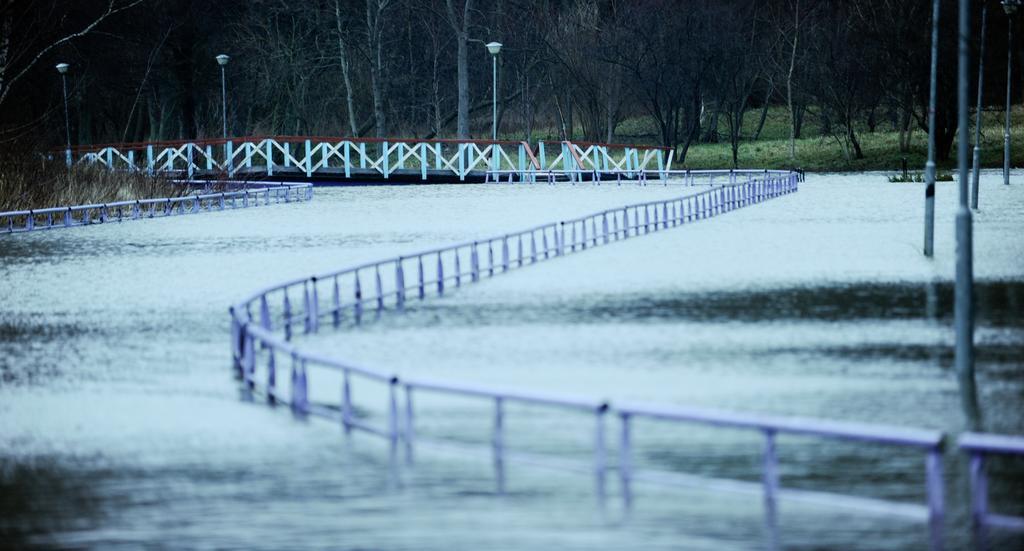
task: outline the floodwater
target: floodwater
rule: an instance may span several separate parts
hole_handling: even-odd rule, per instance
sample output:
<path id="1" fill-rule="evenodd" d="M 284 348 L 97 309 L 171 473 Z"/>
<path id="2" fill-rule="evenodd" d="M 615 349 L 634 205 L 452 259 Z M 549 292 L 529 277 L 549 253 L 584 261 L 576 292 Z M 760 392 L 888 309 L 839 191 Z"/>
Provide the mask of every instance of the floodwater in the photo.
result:
<path id="1" fill-rule="evenodd" d="M 638 481 L 634 511 L 624 519 L 613 478 L 606 510 L 595 505 L 591 475 L 511 462 L 506 495 L 497 495 L 488 448 L 490 409 L 479 401 L 429 397 L 417 402 L 418 428 L 428 437 L 456 439 L 467 447 L 417 450 L 415 468 L 391 469 L 385 443 L 362 433 L 346 439 L 339 427 L 243 400 L 230 372 L 227 305 L 274 282 L 447 243 L 468 240 L 641 200 L 688 194 L 684 186 L 561 185 L 362 186 L 319 190 L 313 203 L 0 237 L 0 542 L 1 546 L 408 549 L 637 548 L 746 549 L 766 546 L 759 498 Z M 936 259 L 921 257 L 922 186 L 888 183 L 882 174 L 809 175 L 800 192 L 704 221 L 530 267 L 410 306 L 409 312 L 338 332 L 326 331 L 302 343 L 364 365 L 410 375 L 628 401 L 699 405 L 753 412 L 894 424 L 958 432 L 963 424 L 952 363 L 953 183 L 939 183 Z M 987 431 L 1024 434 L 1024 191 L 986 172 L 975 222 L 978 317 L 978 379 Z M 923 457 L 887 447 L 781 436 L 778 444 L 783 486 L 924 503 Z M 634 428 L 637 467 L 757 481 L 761 443 L 756 433 L 639 421 Z M 917 549 L 927 544 L 925 525 L 907 520 L 782 501 L 779 537 L 783 548 Z M 508 407 L 508 448 L 586 461 L 593 426 L 587 418 L 539 408 Z M 965 463 L 951 450 L 946 462 L 950 549 L 967 545 Z M 1008 461 L 991 463 L 992 510 L 1024 515 L 1024 463 Z M 313 372 L 312 398 L 336 401 L 338 387 Z M 1024 545 L 1019 536 L 995 531 L 994 541 L 1001 549 Z M 365 399 L 369 418 L 381 414 Z"/>

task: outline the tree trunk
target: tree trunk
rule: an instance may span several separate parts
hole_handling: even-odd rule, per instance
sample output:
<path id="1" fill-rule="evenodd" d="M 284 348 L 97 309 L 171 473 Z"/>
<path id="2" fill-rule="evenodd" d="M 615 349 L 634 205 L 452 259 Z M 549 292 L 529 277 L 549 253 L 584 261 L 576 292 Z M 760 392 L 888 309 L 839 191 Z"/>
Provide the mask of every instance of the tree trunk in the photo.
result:
<path id="1" fill-rule="evenodd" d="M 765 124 L 770 105 L 770 101 L 772 94 L 774 91 L 774 87 L 770 85 L 769 90 L 764 99 L 764 104 L 762 108 L 757 127 L 753 137 L 753 141 L 757 141 L 759 138 Z"/>
<path id="2" fill-rule="evenodd" d="M 387 132 L 384 93 L 384 76 L 382 14 L 385 4 L 380 0 L 367 0 L 367 25 L 369 44 L 371 55 L 371 85 L 376 133 L 377 138 L 387 137 Z"/>
<path id="3" fill-rule="evenodd" d="M 339 56 L 346 98 L 346 106 L 350 132 L 353 138 L 357 132 L 356 114 L 354 108 L 353 92 L 350 74 L 350 68 L 344 36 L 340 7 L 340 0 L 335 0 L 335 19 L 338 36 Z"/>
<path id="4" fill-rule="evenodd" d="M 854 158 L 859 160 L 860 159 L 864 159 L 864 155 L 860 144 L 853 127 L 853 122 L 849 121 L 847 128 L 848 138 L 854 150 Z"/>
<path id="5" fill-rule="evenodd" d="M 794 109 L 793 94 L 793 77 L 795 70 L 800 21 L 800 16 L 799 1 L 795 2 L 794 16 L 795 22 L 794 24 L 790 63 L 786 78 L 787 90 L 787 102 L 791 117 L 791 127 L 789 149 L 789 157 L 791 161 L 796 161 L 796 146 L 795 142 L 799 135 L 799 127 L 797 111 Z M 800 117 L 802 120 L 802 113 Z"/>
<path id="6" fill-rule="evenodd" d="M 472 0 L 464 0 L 461 18 L 457 16 L 453 0 L 447 0 L 446 5 L 450 21 L 456 32 L 457 46 L 457 87 L 458 107 L 457 138 L 462 139 L 470 138 L 469 117 L 470 98 L 469 91 L 468 58 L 468 33 L 470 13 L 472 8 Z"/>

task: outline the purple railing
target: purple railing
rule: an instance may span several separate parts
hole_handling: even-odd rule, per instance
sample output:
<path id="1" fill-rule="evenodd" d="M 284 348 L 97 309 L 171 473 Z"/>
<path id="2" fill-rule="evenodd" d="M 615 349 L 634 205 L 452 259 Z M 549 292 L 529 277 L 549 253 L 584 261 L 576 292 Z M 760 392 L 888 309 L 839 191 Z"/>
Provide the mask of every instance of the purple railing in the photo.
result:
<path id="1" fill-rule="evenodd" d="M 97 224 L 166 217 L 282 203 L 311 200 L 313 195 L 313 184 L 285 184 L 271 187 L 261 186 L 250 189 L 164 198 L 146 199 L 39 209 L 0 212 L 0 233 L 19 233 L 32 231 L 85 226 Z"/>
<path id="2" fill-rule="evenodd" d="M 360 324 L 368 312 L 401 311 L 409 300 L 444 295 L 463 285 L 547 260 L 705 219 L 797 191 L 801 175 L 795 172 L 760 171 L 744 173 L 690 171 L 688 183 L 718 177 L 721 183 L 695 194 L 670 199 L 634 204 L 480 240 L 433 249 L 279 284 L 254 294 L 231 308 L 233 369 L 251 391 L 265 394 L 270 401 L 289 404 L 296 414 L 324 417 L 340 424 L 346 434 L 356 429 L 386 438 L 393 461 L 404 451 L 405 462 L 412 464 L 416 440 L 414 396 L 427 393 L 478 398 L 493 403 L 492 449 L 498 492 L 505 490 L 505 423 L 507 403 L 529 404 L 578 411 L 593 418 L 591 466 L 597 498 L 604 503 L 609 469 L 618 470 L 624 508 L 633 506 L 632 479 L 652 477 L 634 470 L 631 463 L 631 420 L 642 417 L 666 421 L 758 430 L 765 438 L 761 484 L 710 479 L 677 473 L 658 473 L 657 479 L 763 494 L 767 520 L 773 525 L 777 498 L 844 507 L 928 522 L 931 548 L 941 548 L 944 505 L 942 486 L 943 433 L 935 431 L 798 418 L 766 417 L 708 409 L 616 404 L 602 400 L 409 377 L 365 367 L 298 347 L 291 341 L 299 334 L 315 334 L 323 321 L 337 328 L 343 323 Z M 922 450 L 927 500 L 923 505 L 813 491 L 781 489 L 775 452 L 775 434 L 792 433 Z M 384 386 L 386 413 L 380 422 L 357 417 L 353 389 L 356 378 Z M 340 374 L 340 394 L 336 405 L 309 400 L 310 374 L 315 367 Z M 609 415 L 619 416 L 621 424 L 618 464 L 611 468 L 605 431 Z M 288 382 L 278 379 L 278 359 L 290 361 Z"/>

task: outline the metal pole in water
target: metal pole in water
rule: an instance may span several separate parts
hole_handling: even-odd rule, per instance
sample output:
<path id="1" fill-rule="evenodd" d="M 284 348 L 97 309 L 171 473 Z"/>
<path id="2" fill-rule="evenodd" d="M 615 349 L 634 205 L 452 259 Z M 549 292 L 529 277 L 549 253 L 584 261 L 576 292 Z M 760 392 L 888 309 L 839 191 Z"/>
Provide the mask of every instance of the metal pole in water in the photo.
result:
<path id="1" fill-rule="evenodd" d="M 979 186 L 980 172 L 980 135 L 982 107 L 983 77 L 984 54 L 987 18 L 987 2 L 983 2 L 978 73 L 978 77 L 975 124 L 975 132 L 973 154 L 973 174 L 971 208 L 977 211 L 978 205 Z"/>
<path id="2" fill-rule="evenodd" d="M 972 225 L 972 217 L 968 204 L 968 147 L 967 134 L 969 130 L 968 93 L 969 40 L 970 32 L 970 0 L 959 0 L 959 11 L 958 111 L 959 132 L 958 141 L 959 203 L 956 218 L 956 240 L 955 327 L 956 331 L 955 364 L 959 380 L 962 403 L 969 430 L 978 431 L 981 426 L 974 372 L 974 352 L 973 347 L 974 325 Z"/>
<path id="3" fill-rule="evenodd" d="M 1009 185 L 1010 156 L 1011 152 L 1011 137 L 1010 133 L 1011 117 L 1011 88 L 1012 66 L 1012 51 L 1013 53 L 1012 40 L 1013 36 L 1012 29 L 1013 21 L 1012 17 L 1020 3 L 1019 0 L 1003 0 L 1002 4 L 1004 10 L 1008 17 L 1007 72 L 1006 107 L 1004 137 L 1004 165 L 1003 169 L 1004 185 Z"/>
<path id="4" fill-rule="evenodd" d="M 940 0 L 933 0 L 932 31 L 932 44 L 930 78 L 930 95 L 928 115 L 929 136 L 928 141 L 928 158 L 925 168 L 925 210 L 924 253 L 925 257 L 932 257 L 934 253 L 934 205 L 935 183 L 935 119 L 937 84 L 938 36 L 940 9 Z"/>

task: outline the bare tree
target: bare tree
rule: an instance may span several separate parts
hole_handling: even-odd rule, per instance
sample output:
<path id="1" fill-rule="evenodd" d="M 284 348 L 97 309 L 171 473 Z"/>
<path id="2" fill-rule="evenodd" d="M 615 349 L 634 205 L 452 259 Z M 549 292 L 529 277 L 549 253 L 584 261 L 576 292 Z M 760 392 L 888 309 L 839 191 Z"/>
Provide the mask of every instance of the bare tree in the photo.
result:
<path id="1" fill-rule="evenodd" d="M 462 10 L 458 9 L 458 0 L 446 0 L 446 10 L 449 23 L 455 32 L 457 47 L 457 85 L 458 109 L 457 138 L 467 140 L 470 136 L 469 119 L 470 103 L 468 57 L 469 32 L 473 0 L 462 0 Z"/>
<path id="2" fill-rule="evenodd" d="M 13 85 L 21 79 L 50 52 L 61 46 L 91 33 L 102 23 L 113 15 L 140 4 L 143 0 L 135 0 L 119 3 L 115 0 L 109 0 L 104 10 L 79 29 L 68 33 L 42 44 L 29 40 L 21 44 L 12 41 L 14 26 L 17 15 L 16 10 L 22 8 L 12 0 L 6 0 L 0 8 L 0 105 L 6 100 Z"/>

